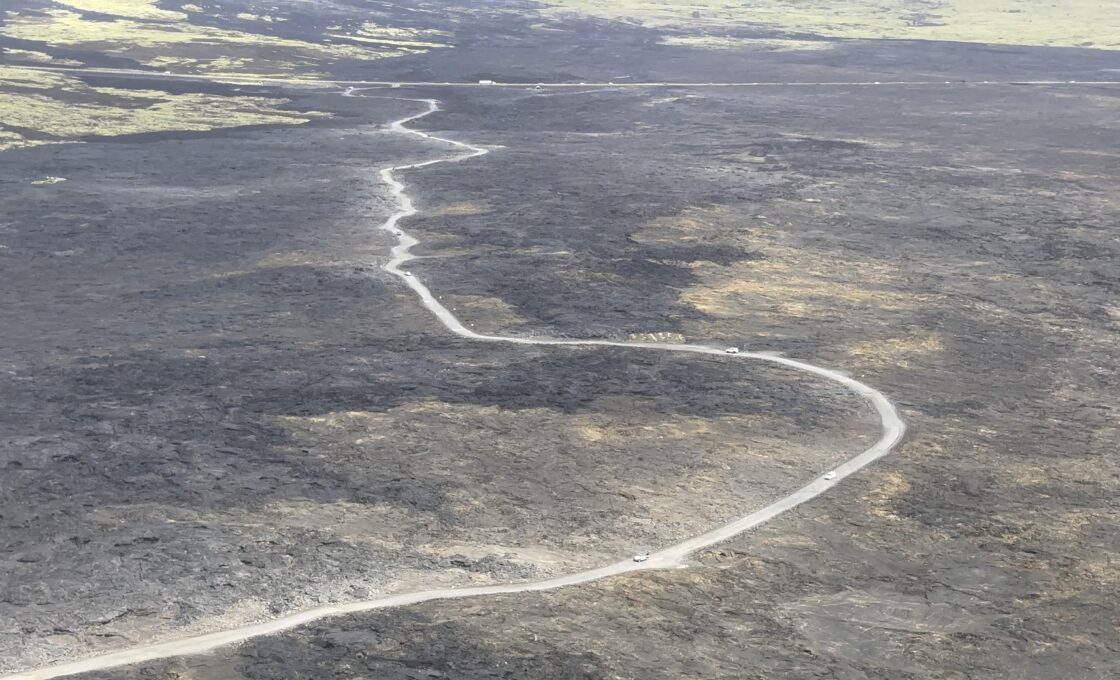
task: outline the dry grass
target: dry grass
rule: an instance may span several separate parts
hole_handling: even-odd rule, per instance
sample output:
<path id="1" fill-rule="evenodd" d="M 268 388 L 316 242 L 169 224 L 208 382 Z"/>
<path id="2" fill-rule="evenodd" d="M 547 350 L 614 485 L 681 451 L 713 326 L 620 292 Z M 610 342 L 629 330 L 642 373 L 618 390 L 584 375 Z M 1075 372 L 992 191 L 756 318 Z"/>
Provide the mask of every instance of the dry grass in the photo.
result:
<path id="1" fill-rule="evenodd" d="M 709 240 L 713 234 L 721 230 L 721 225 L 734 217 L 726 206 L 717 206 L 708 208 L 692 207 L 677 215 L 658 218 L 650 222 L 641 229 L 630 236 L 636 243 L 661 244 L 695 243 Z"/>
<path id="2" fill-rule="evenodd" d="M 447 45 L 444 34 L 437 32 L 381 27 L 368 23 L 349 33 L 338 33 L 332 36 L 348 42 L 319 43 L 189 23 L 189 14 L 161 9 L 151 0 L 66 0 L 61 8 L 42 11 L 12 11 L 0 27 L 0 34 L 16 39 L 34 41 L 56 46 L 74 47 L 132 59 L 140 63 L 181 72 L 264 77 L 275 76 L 314 76 L 317 67 L 343 59 L 371 60 L 417 53 Z M 81 12 L 97 12 L 111 19 L 88 20 Z M 266 21 L 271 18 L 248 15 L 242 18 Z"/>
<path id="3" fill-rule="evenodd" d="M 516 312 L 515 308 L 502 299 L 494 297 L 469 295 L 440 295 L 440 301 L 466 322 L 477 324 L 487 329 L 502 329 L 526 324 L 527 320 Z"/>
<path id="4" fill-rule="evenodd" d="M 156 0 L 59 0 L 59 4 L 84 12 L 92 12 L 139 19 L 179 20 L 186 19 L 187 15 L 181 12 L 171 11 L 159 8 Z"/>
<path id="5" fill-rule="evenodd" d="M 824 50 L 833 48 L 837 43 L 823 40 L 817 41 L 786 39 L 777 39 L 742 38 L 723 36 L 699 35 L 679 35 L 662 38 L 662 44 L 720 50 L 752 49 L 770 51 L 789 51 Z"/>
<path id="6" fill-rule="evenodd" d="M 856 261 L 850 255 L 840 256 L 795 247 L 782 243 L 780 234 L 766 232 L 765 220 L 749 215 L 735 215 L 726 207 L 689 209 L 676 216 L 657 218 L 630 236 L 635 242 L 655 244 L 711 243 L 716 241 L 739 246 L 761 256 L 727 265 L 698 260 L 690 265 L 700 283 L 681 292 L 681 301 L 715 317 L 741 317 L 748 312 L 764 311 L 789 317 L 812 318 L 844 308 L 864 310 L 908 310 L 929 302 L 928 297 L 900 292 L 893 285 L 898 276 L 896 268 L 885 261 L 866 258 Z"/>
<path id="7" fill-rule="evenodd" d="M 981 43 L 1096 47 L 1106 49 L 1120 49 L 1120 14 L 1112 0 L 1055 0 L 1043 3 L 1036 0 L 799 0 L 755 0 L 749 3 L 731 3 L 721 0 L 550 0 L 554 13 L 577 12 L 616 19 L 636 21 L 646 25 L 679 27 L 695 34 L 710 35 L 723 28 L 758 26 L 789 32 L 805 32 L 826 36 L 860 39 L 891 38 L 976 42 Z"/>
<path id="8" fill-rule="evenodd" d="M 693 269 L 703 283 L 681 293 L 681 300 L 712 316 L 736 316 L 746 309 L 764 309 L 790 317 L 812 318 L 843 307 L 883 310 L 906 310 L 918 307 L 922 302 L 919 297 L 892 290 L 886 285 L 890 282 L 890 270 L 886 265 L 864 262 L 857 264 L 832 260 L 824 256 L 777 245 L 769 245 L 762 249 L 766 260 L 738 263 L 727 267 L 705 262 L 694 263 Z"/>
<path id="9" fill-rule="evenodd" d="M 581 440 L 590 443 L 615 445 L 613 446 L 631 444 L 644 438 L 653 438 L 678 440 L 691 439 L 704 435 L 710 435 L 719 425 L 710 420 L 701 418 L 684 418 L 674 421 L 635 426 L 615 423 L 611 424 L 603 423 L 601 418 L 589 416 L 576 416 L 572 424 L 573 430 Z"/>
<path id="10" fill-rule="evenodd" d="M 81 61 L 70 59 L 56 58 L 47 53 L 38 51 L 8 48 L 5 53 L 8 59 L 13 61 L 56 66 L 77 66 L 82 64 Z"/>
<path id="11" fill-rule="evenodd" d="M 331 257 L 326 252 L 304 249 L 292 251 L 284 251 L 272 253 L 246 265 L 227 268 L 207 269 L 187 280 L 194 281 L 201 281 L 218 280 L 250 275 L 262 271 L 292 267 L 328 267 L 355 263 L 361 261 L 355 258 L 351 260 L 341 260 Z"/>
<path id="12" fill-rule="evenodd" d="M 493 208 L 486 202 L 482 201 L 464 201 L 460 202 L 447 204 L 431 210 L 425 210 L 424 213 L 430 216 L 463 216 L 489 214 L 493 212 Z"/>
<path id="13" fill-rule="evenodd" d="M 861 498 L 862 503 L 866 505 L 871 514 L 881 518 L 895 520 L 900 519 L 891 506 L 894 500 L 908 493 L 913 486 L 898 472 L 891 471 L 880 474 L 876 480 L 875 489 Z"/>
<path id="14" fill-rule="evenodd" d="M 891 366 L 903 368 L 910 366 L 910 360 L 914 357 L 940 353 L 945 350 L 941 336 L 930 333 L 914 333 L 904 336 L 857 342 L 846 346 L 846 351 L 856 365 L 882 367 Z"/>
<path id="15" fill-rule="evenodd" d="M 320 113 L 287 111 L 281 109 L 289 100 L 263 97 L 223 96 L 198 93 L 173 94 L 152 90 L 125 90 L 87 85 L 80 79 L 61 74 L 20 67 L 0 65 L 0 150 L 50 143 L 79 141 L 88 136 L 116 136 L 129 134 L 172 131 L 201 131 L 249 125 L 276 124 L 298 124 L 326 116 Z"/>

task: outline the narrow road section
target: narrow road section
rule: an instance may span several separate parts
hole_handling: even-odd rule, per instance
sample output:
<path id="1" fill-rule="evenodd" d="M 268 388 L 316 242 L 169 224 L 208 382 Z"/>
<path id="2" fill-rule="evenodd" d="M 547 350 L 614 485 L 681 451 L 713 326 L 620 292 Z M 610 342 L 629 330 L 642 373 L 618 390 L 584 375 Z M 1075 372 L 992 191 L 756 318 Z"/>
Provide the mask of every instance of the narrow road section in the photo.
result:
<path id="1" fill-rule="evenodd" d="M 886 86 L 923 87 L 966 86 L 1025 86 L 1048 87 L 1067 85 L 1120 85 L 1120 81 L 1099 79 L 1079 80 L 932 80 L 838 81 L 733 81 L 711 82 L 669 81 L 544 82 L 535 84 L 522 82 L 389 81 L 342 80 L 290 77 L 276 77 L 229 74 L 220 75 L 179 73 L 151 70 L 96 67 L 52 66 L 20 63 L 19 68 L 64 73 L 187 81 L 212 82 L 245 85 L 282 85 L 296 87 L 352 86 L 356 88 L 389 87 L 440 87 L 540 89 L 602 88 L 613 89 L 704 87 L 724 88 L 745 87 L 863 87 Z"/>
<path id="2" fill-rule="evenodd" d="M 905 434 L 905 425 L 891 401 L 883 393 L 838 371 L 770 353 L 745 351 L 729 354 L 726 349 L 696 344 L 670 344 L 567 339 L 540 337 L 528 338 L 487 335 L 472 331 L 435 298 L 427 286 L 403 266 L 417 257 L 410 251 L 419 241 L 398 226 L 401 220 L 418 213 L 396 173 L 443 163 L 461 162 L 488 154 L 487 149 L 406 127 L 410 123 L 440 111 L 438 100 L 382 97 L 425 104 L 426 110 L 391 122 L 391 131 L 445 144 L 458 151 L 457 155 L 382 169 L 379 176 L 399 202 L 399 209 L 379 227 L 391 233 L 398 240 L 384 269 L 397 276 L 418 295 L 423 305 L 452 333 L 473 341 L 527 345 L 613 347 L 641 350 L 715 355 L 730 361 L 761 361 L 784 366 L 834 381 L 869 402 L 879 416 L 883 433 L 873 446 L 834 469 L 826 471 L 801 488 L 771 504 L 710 531 L 652 553 L 645 561 L 625 560 L 597 568 L 547 580 L 499 585 L 427 590 L 343 604 L 322 606 L 261 623 L 177 640 L 138 646 L 86 659 L 6 676 L 0 680 L 41 680 L 113 668 L 163 658 L 199 654 L 256 637 L 277 633 L 327 617 L 416 604 L 429 601 L 542 591 L 583 584 L 624 573 L 682 567 L 688 555 L 759 526 L 785 512 L 824 493 L 849 476 L 889 453 Z M 359 88 L 349 87 L 342 96 L 361 97 Z"/>

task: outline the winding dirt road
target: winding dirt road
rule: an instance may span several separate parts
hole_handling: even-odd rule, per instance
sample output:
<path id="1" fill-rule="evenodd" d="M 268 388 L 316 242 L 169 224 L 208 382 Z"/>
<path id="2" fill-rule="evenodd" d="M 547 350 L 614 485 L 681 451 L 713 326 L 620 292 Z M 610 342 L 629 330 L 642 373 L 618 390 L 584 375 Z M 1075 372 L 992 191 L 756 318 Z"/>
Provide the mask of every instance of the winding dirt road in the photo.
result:
<path id="1" fill-rule="evenodd" d="M 823 472 L 808 484 L 765 507 L 712 530 L 653 553 L 641 564 L 630 559 L 557 578 L 514 584 L 429 590 L 337 605 L 322 606 L 262 623 L 166 642 L 142 645 L 86 659 L 6 676 L 0 680 L 41 680 L 106 669 L 162 658 L 198 654 L 260 636 L 281 632 L 322 618 L 431 601 L 548 590 L 582 584 L 629 572 L 682 567 L 687 555 L 750 530 L 807 501 L 813 499 L 891 451 L 905 434 L 905 426 L 892 402 L 882 393 L 840 372 L 770 353 L 748 351 L 729 355 L 724 349 L 701 345 L 580 340 L 536 337 L 528 338 L 487 335 L 470 330 L 431 294 L 425 285 L 402 266 L 417 257 L 409 252 L 418 241 L 398 226 L 401 220 L 418 213 L 396 173 L 441 163 L 460 162 L 488 154 L 486 149 L 405 127 L 409 123 L 440 110 L 438 100 L 383 97 L 426 104 L 426 110 L 392 122 L 391 131 L 449 145 L 462 152 L 454 156 L 382 169 L 378 174 L 399 202 L 399 209 L 379 227 L 398 238 L 385 269 L 403 280 L 420 298 L 424 306 L 452 332 L 469 340 L 530 345 L 607 347 L 715 355 L 730 361 L 760 361 L 781 365 L 834 381 L 868 401 L 879 415 L 882 431 L 880 439 L 870 448 L 832 470 Z M 342 96 L 355 97 L 360 90 L 351 87 Z"/>

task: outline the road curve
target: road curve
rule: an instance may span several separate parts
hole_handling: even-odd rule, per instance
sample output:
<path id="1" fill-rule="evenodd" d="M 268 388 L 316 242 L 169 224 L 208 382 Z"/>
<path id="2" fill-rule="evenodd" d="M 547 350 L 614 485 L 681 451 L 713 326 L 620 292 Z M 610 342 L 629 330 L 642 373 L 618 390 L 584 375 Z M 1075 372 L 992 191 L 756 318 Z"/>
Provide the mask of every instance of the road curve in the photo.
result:
<path id="1" fill-rule="evenodd" d="M 754 512 L 712 530 L 652 553 L 647 561 L 639 563 L 629 559 L 582 572 L 539 581 L 490 586 L 437 589 L 402 594 L 344 604 L 321 606 L 265 622 L 178 640 L 142 645 L 90 658 L 4 676 L 0 680 L 46 680 L 85 672 L 98 671 L 157 659 L 204 653 L 219 647 L 290 629 L 322 618 L 439 600 L 541 591 L 582 584 L 625 573 L 679 567 L 690 553 L 732 538 L 822 494 L 851 475 L 889 453 L 905 434 L 905 425 L 893 404 L 879 391 L 841 372 L 767 352 L 726 353 L 723 349 L 702 345 L 623 342 L 532 337 L 509 337 L 481 334 L 468 328 L 432 295 L 431 291 L 401 265 L 417 257 L 409 252 L 419 241 L 397 226 L 401 220 L 418 212 L 395 173 L 441 163 L 460 162 L 487 154 L 487 149 L 412 129 L 405 125 L 440 110 L 438 100 L 383 97 L 426 104 L 426 110 L 391 122 L 391 131 L 447 144 L 461 151 L 458 155 L 381 169 L 379 176 L 399 202 L 399 209 L 379 227 L 398 238 L 385 269 L 403 280 L 420 298 L 424 306 L 455 334 L 474 341 L 557 346 L 601 346 L 714 355 L 730 360 L 755 360 L 781 365 L 834 381 L 868 401 L 880 416 L 882 435 L 873 446 L 790 494 Z M 351 86 L 342 96 L 354 97 L 359 90 Z"/>

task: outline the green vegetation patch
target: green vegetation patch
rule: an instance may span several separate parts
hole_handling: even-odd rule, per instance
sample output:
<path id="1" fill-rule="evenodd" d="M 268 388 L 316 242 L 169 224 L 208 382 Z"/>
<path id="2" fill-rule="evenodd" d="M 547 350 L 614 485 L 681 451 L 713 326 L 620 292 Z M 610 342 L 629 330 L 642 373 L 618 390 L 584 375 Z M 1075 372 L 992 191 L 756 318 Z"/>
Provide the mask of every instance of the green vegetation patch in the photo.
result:
<path id="1" fill-rule="evenodd" d="M 272 124 L 298 124 L 327 116 L 323 113 L 286 111 L 279 108 L 290 100 L 265 97 L 231 96 L 197 93 L 172 94 L 154 90 L 130 90 L 88 86 L 80 80 L 63 74 L 22 67 L 0 66 L 0 150 L 50 143 L 80 141 L 87 136 L 113 136 L 142 133 L 176 131 L 203 131 L 240 126 Z"/>
<path id="2" fill-rule="evenodd" d="M 751 49 L 773 51 L 823 50 L 833 48 L 837 43 L 833 41 L 819 40 L 811 40 L 744 38 L 704 35 L 680 35 L 666 37 L 661 40 L 663 44 L 712 49 Z"/>
<path id="3" fill-rule="evenodd" d="M 8 60 L 17 62 L 61 66 L 77 66 L 83 64 L 78 60 L 57 58 L 47 53 L 38 51 L 8 48 L 3 52 Z"/>
<path id="4" fill-rule="evenodd" d="M 143 19 L 182 20 L 186 18 L 186 13 L 166 10 L 159 8 L 156 0 L 59 0 L 59 4 L 84 12 L 91 12 Z"/>
<path id="5" fill-rule="evenodd" d="M 431 38 L 438 32 L 385 28 L 366 23 L 356 30 L 333 36 L 362 44 L 320 43 L 190 23 L 190 13 L 160 9 L 153 0 L 59 0 L 52 9 L 8 12 L 0 33 L 11 38 L 38 42 L 47 45 L 77 48 L 130 59 L 142 64 L 188 73 L 284 76 L 313 74 L 316 69 L 344 59 L 372 60 L 417 53 L 447 44 Z M 266 19 L 255 15 L 244 15 L 250 19 Z"/>
<path id="6" fill-rule="evenodd" d="M 1120 49 L 1120 13 L 1114 0 L 757 0 L 733 3 L 722 0 L 693 0 L 689 3 L 670 0 L 547 0 L 554 13 L 575 12 L 657 26 L 704 30 L 761 25 L 788 32 L 812 33 L 824 36 L 867 39 L 880 38 L 914 39 L 1050 46 L 1090 46 L 1103 49 Z"/>

